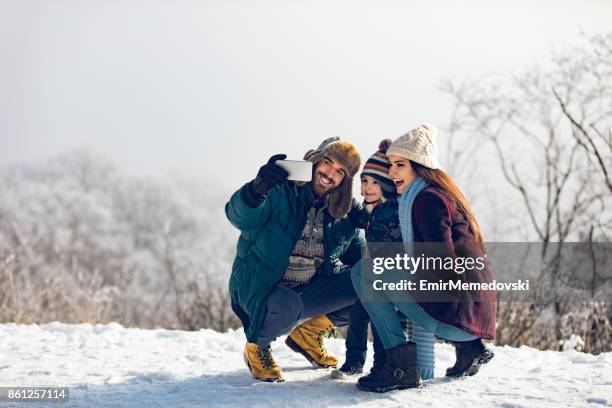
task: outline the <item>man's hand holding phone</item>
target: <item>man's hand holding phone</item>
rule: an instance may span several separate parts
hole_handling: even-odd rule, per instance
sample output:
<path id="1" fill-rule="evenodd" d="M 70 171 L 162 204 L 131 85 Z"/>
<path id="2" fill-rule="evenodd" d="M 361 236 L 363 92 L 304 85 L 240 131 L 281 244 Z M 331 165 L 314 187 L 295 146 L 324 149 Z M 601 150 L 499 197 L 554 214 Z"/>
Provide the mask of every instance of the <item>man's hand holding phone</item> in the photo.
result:
<path id="1" fill-rule="evenodd" d="M 265 199 L 269 191 L 277 185 L 286 183 L 290 180 L 303 181 L 307 182 L 311 180 L 312 176 L 312 163 L 305 161 L 284 160 L 288 157 L 284 154 L 276 154 L 269 158 L 268 162 L 260 168 L 254 180 L 250 182 L 245 191 L 244 197 L 247 204 L 253 208 L 258 207 Z"/>
<path id="2" fill-rule="evenodd" d="M 287 178 L 288 172 L 276 164 L 276 161 L 283 160 L 287 157 L 285 154 L 278 154 L 271 156 L 267 163 L 260 168 L 255 179 L 250 182 L 243 191 L 244 191 L 243 197 L 247 205 L 252 208 L 255 208 L 260 206 L 267 196 L 268 191 L 274 187 L 274 186 L 288 182 Z"/>
<path id="3" fill-rule="evenodd" d="M 288 180 L 287 178 L 289 174 L 286 170 L 276 164 L 277 160 L 284 160 L 287 156 L 284 154 L 278 154 L 271 156 L 267 163 L 260 168 L 255 179 L 253 182 L 254 191 L 258 194 L 265 196 L 269 190 L 277 185 L 286 183 Z"/>

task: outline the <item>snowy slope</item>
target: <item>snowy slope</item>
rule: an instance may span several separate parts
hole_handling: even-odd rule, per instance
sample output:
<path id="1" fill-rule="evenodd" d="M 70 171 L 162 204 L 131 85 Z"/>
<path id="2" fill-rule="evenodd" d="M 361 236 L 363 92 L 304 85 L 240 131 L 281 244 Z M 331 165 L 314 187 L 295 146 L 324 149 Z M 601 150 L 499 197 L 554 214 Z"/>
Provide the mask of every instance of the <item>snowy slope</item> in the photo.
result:
<path id="1" fill-rule="evenodd" d="M 508 407 L 547 407 L 551 406 L 612 407 L 612 352 L 596 356 L 575 352 L 543 352 L 528 348 L 495 347 L 496 357 L 474 377 L 450 382 L 440 378 L 426 383 L 424 389 L 399 391 L 383 394 L 371 394 L 358 391 L 353 380 L 339 381 L 329 379 L 329 371 L 312 369 L 302 357 L 293 353 L 279 340 L 273 346 L 274 357 L 285 370 L 286 383 L 261 383 L 253 381 L 241 357 L 245 339 L 241 330 L 222 334 L 209 330 L 194 332 L 128 329 L 116 324 L 102 325 L 71 325 L 53 323 L 44 325 L 0 325 L 0 386 L 70 386 L 71 400 L 68 404 L 47 403 L 54 407 L 220 407 L 224 406 L 263 407 L 347 406 L 356 407 L 476 407 L 485 406 Z M 436 346 L 436 370 L 439 377 L 454 360 L 452 348 L 445 344 Z M 330 350 L 342 356 L 344 348 L 343 340 L 328 340 Z M 21 403 L 12 406 L 42 406 Z"/>

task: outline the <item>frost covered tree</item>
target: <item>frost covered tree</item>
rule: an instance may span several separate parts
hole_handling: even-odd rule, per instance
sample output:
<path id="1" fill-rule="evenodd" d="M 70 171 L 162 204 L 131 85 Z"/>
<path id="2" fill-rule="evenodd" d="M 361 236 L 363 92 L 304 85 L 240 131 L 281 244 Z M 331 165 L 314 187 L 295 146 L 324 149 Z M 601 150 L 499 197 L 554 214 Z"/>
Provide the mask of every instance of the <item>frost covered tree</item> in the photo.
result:
<path id="1" fill-rule="evenodd" d="M 569 51 L 557 53 L 544 65 L 535 67 L 521 74 L 509 76 L 490 76 L 458 83 L 446 83 L 443 88 L 454 100 L 454 109 L 450 129 L 453 135 L 454 149 L 450 149 L 449 158 L 454 168 L 460 169 L 468 164 L 472 171 L 486 164 L 473 162 L 475 151 L 482 157 L 490 157 L 503 183 L 510 191 L 508 198 L 514 205 L 505 205 L 501 218 L 507 220 L 500 230 L 520 230 L 519 240 L 543 242 L 542 256 L 556 260 L 546 272 L 548 280 L 557 281 L 563 278 L 561 251 L 563 242 L 580 241 L 589 243 L 609 242 L 612 235 L 612 112 L 612 33 L 585 37 L 583 45 Z M 578 303 L 554 297 L 539 305 L 511 304 L 500 307 L 498 338 L 502 343 L 523 344 L 559 348 L 564 340 L 575 334 L 586 336 L 585 348 L 592 351 L 610 350 L 612 339 L 608 293 L 592 293 L 596 301 L 600 295 L 603 302 Z M 609 282 L 612 277 L 609 270 L 593 270 L 593 282 Z M 540 330 L 536 325 L 551 322 L 553 331 Z M 511 208 L 512 217 L 505 210 Z"/>
<path id="2" fill-rule="evenodd" d="M 226 286 L 235 236 L 222 217 L 223 198 L 215 192 L 205 191 L 202 184 L 177 178 L 151 179 L 123 176 L 112 164 L 83 151 L 76 151 L 40 163 L 8 166 L 0 172 L 0 315 L 1 321 L 42 322 L 57 320 L 68 322 L 103 322 L 116 321 L 128 326 L 197 329 L 204 327 L 225 330 L 238 324 L 230 310 Z"/>

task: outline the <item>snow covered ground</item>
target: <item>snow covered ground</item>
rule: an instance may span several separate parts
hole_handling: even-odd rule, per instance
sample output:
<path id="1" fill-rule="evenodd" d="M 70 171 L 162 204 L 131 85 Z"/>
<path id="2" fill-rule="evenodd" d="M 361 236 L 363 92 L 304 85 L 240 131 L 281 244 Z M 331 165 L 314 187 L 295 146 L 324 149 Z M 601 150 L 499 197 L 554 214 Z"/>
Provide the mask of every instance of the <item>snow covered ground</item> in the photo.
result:
<path id="1" fill-rule="evenodd" d="M 376 394 L 360 392 L 355 388 L 354 379 L 345 381 L 331 380 L 327 370 L 315 370 L 300 356 L 290 351 L 280 339 L 273 346 L 274 357 L 285 370 L 286 383 L 261 383 L 253 380 L 242 360 L 242 352 L 245 340 L 242 331 L 219 333 L 209 330 L 194 332 L 128 329 L 116 324 L 102 325 L 72 325 L 53 323 L 44 325 L 0 325 L 0 386 L 70 386 L 69 403 L 46 403 L 53 407 L 279 407 L 333 406 L 374 407 L 528 407 L 570 406 L 583 407 L 612 407 L 612 352 L 596 356 L 575 352 L 545 352 L 527 348 L 495 347 L 496 357 L 474 377 L 450 382 L 440 378 L 427 382 L 422 389 Z M 452 365 L 454 353 L 450 345 L 436 345 L 436 374 L 441 377 L 446 367 Z M 344 343 L 337 338 L 327 342 L 330 350 L 343 357 Z M 2 406 L 43 406 L 38 403 L 6 403 Z"/>

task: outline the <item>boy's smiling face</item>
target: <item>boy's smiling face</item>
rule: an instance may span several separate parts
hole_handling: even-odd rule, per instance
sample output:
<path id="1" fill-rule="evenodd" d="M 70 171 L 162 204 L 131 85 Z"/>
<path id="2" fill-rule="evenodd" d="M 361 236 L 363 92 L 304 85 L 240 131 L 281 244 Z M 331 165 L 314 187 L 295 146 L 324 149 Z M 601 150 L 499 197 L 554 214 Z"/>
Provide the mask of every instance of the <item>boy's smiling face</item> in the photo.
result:
<path id="1" fill-rule="evenodd" d="M 371 176 L 367 175 L 361 175 L 361 195 L 363 196 L 366 203 L 374 203 L 378 201 L 382 198 L 382 189 L 380 185 L 376 179 Z"/>

